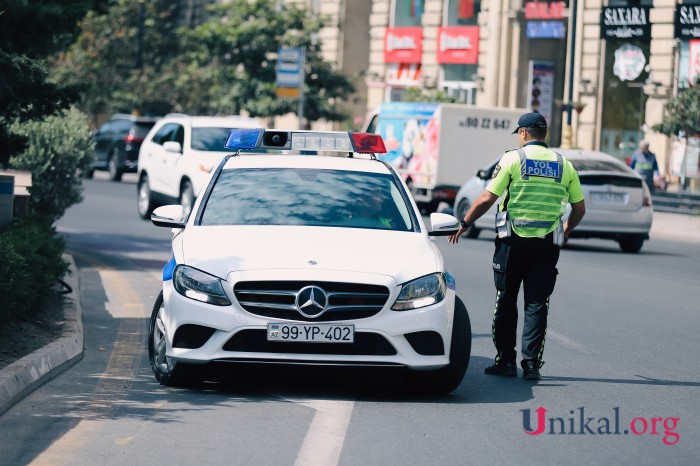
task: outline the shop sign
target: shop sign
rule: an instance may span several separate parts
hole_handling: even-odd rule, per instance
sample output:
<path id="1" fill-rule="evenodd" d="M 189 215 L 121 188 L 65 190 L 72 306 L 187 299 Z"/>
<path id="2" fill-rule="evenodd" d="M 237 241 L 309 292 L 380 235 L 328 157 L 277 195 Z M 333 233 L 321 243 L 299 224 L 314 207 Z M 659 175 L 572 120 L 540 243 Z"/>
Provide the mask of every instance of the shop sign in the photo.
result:
<path id="1" fill-rule="evenodd" d="M 422 55 L 422 27 L 401 27 L 399 28 L 387 28 L 385 37 L 384 52 L 385 63 L 421 63 Z"/>
<path id="2" fill-rule="evenodd" d="M 614 58 L 613 73 L 622 81 L 633 81 L 639 77 L 644 70 L 646 63 L 646 58 L 642 49 L 636 46 L 628 44 L 624 44 L 614 52 Z"/>
<path id="3" fill-rule="evenodd" d="M 438 39 L 437 62 L 441 64 L 478 64 L 479 38 L 479 26 L 462 26 L 460 27 L 438 27 Z"/>
<path id="4" fill-rule="evenodd" d="M 683 40 L 687 40 L 700 38 L 700 4 L 680 4 L 676 6 L 674 21 L 675 37 Z"/>
<path id="5" fill-rule="evenodd" d="M 564 24 L 559 21 L 528 21 L 526 24 L 526 37 L 530 39 L 561 39 L 566 37 L 566 30 Z"/>
<path id="6" fill-rule="evenodd" d="M 606 7 L 601 10 L 600 33 L 602 39 L 636 39 L 649 40 L 651 37 L 651 24 L 649 20 L 649 15 L 650 7 L 646 6 L 621 6 L 619 7 Z"/>
<path id="7" fill-rule="evenodd" d="M 558 19 L 563 19 L 563 11 L 565 7 L 565 1 L 555 1 L 551 2 L 541 1 L 534 0 L 536 1 L 530 1 L 525 3 L 525 19 L 529 20 Z"/>

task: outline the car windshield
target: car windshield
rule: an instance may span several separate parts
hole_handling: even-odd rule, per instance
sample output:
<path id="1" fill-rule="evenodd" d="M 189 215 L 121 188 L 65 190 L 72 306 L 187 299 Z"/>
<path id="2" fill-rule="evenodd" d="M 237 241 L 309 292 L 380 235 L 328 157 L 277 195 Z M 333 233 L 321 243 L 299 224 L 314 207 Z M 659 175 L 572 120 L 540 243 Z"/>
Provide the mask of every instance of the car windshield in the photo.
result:
<path id="1" fill-rule="evenodd" d="M 133 128 L 133 132 L 135 136 L 140 138 L 144 138 L 155 124 L 155 122 L 136 122 Z"/>
<path id="2" fill-rule="evenodd" d="M 265 168 L 226 170 L 222 172 L 206 201 L 201 219 L 201 225 L 291 225 L 383 229 L 399 231 L 413 231 L 413 225 L 406 202 L 391 175 L 328 169 Z"/>
<path id="3" fill-rule="evenodd" d="M 571 163 L 577 171 L 602 171 L 611 172 L 628 173 L 627 168 L 621 163 L 615 161 L 611 161 L 591 159 L 570 159 Z"/>
<path id="4" fill-rule="evenodd" d="M 191 148 L 195 150 L 206 151 L 229 152 L 235 152 L 235 149 L 226 149 L 225 144 L 232 128 L 226 127 L 194 127 L 192 130 L 192 137 Z"/>

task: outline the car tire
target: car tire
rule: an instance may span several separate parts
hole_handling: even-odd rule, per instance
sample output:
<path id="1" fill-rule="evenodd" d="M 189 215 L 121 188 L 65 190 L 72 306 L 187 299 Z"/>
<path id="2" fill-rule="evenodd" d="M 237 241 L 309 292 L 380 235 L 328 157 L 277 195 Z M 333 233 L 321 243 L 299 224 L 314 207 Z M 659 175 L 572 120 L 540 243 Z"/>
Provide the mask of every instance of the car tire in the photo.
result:
<path id="1" fill-rule="evenodd" d="M 459 221 L 463 220 L 470 208 L 470 204 L 468 200 L 464 199 L 459 202 L 457 213 L 457 217 Z M 474 239 L 479 236 L 480 230 L 472 224 L 463 234 L 463 237 Z"/>
<path id="2" fill-rule="evenodd" d="M 116 182 L 122 179 L 123 172 L 120 166 L 119 152 L 117 148 L 114 148 L 110 154 L 107 164 L 108 166 L 109 179 Z"/>
<path id="3" fill-rule="evenodd" d="M 180 193 L 180 203 L 183 208 L 183 218 L 188 218 L 194 204 L 195 198 L 191 182 L 187 180 L 183 182 Z"/>
<path id="4" fill-rule="evenodd" d="M 140 179 L 138 185 L 137 206 L 140 217 L 144 219 L 149 219 L 155 207 L 151 194 L 149 181 L 147 175 L 143 175 Z"/>
<path id="5" fill-rule="evenodd" d="M 456 296 L 455 303 L 449 366 L 433 371 L 413 371 L 409 370 L 403 374 L 404 383 L 413 391 L 421 394 L 438 395 L 448 394 L 458 388 L 462 381 L 467 370 L 471 352 L 472 337 L 470 319 L 466 307 L 460 298 Z"/>
<path id="6" fill-rule="evenodd" d="M 619 239 L 619 245 L 622 251 L 626 253 L 636 253 L 640 251 L 642 247 L 645 240 L 644 236 L 636 235 L 627 235 Z"/>
<path id="7" fill-rule="evenodd" d="M 171 386 L 181 386 L 187 383 L 193 383 L 198 381 L 196 370 L 199 366 L 194 366 L 177 362 L 171 359 L 166 356 L 166 338 L 163 320 L 164 307 L 163 292 L 161 291 L 155 301 L 150 320 L 148 338 L 148 352 L 150 364 L 155 377 L 162 385 Z"/>

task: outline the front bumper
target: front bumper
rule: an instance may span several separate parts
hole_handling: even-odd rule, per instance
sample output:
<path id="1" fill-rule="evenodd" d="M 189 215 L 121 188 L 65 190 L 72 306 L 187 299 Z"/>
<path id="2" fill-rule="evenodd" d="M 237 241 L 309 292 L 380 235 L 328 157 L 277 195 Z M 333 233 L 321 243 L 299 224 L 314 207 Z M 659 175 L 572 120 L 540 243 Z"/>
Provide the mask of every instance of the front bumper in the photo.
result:
<path id="1" fill-rule="evenodd" d="M 267 323 L 292 321 L 261 316 L 245 311 L 235 298 L 232 282 L 224 282 L 232 306 L 215 306 L 199 302 L 180 295 L 174 288 L 172 280 L 164 282 L 164 319 L 168 358 L 184 363 L 201 364 L 218 361 L 264 362 L 342 365 L 377 365 L 402 366 L 417 370 L 434 370 L 449 364 L 449 356 L 455 299 L 455 290 L 449 290 L 443 301 L 420 309 L 398 312 L 390 309 L 401 289 L 389 276 L 380 278 L 391 292 L 381 312 L 367 318 L 318 323 L 353 324 L 355 331 L 355 343 L 323 343 L 267 342 Z M 378 284 L 376 275 L 370 276 L 373 280 L 367 282 L 368 275 L 358 283 Z M 191 332 L 192 338 L 181 338 L 186 330 Z M 286 275 L 298 279 L 299 273 Z M 293 321 L 306 324 L 314 322 Z"/>

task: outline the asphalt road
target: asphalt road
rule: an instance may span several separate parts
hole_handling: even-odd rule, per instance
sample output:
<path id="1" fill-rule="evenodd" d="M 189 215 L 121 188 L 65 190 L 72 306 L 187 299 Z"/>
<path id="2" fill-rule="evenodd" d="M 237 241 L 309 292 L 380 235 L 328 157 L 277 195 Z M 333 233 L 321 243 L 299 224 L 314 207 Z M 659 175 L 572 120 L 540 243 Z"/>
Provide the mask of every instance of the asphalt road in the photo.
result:
<path id="1" fill-rule="evenodd" d="M 99 175 L 86 183 L 85 202 L 72 208 L 58 225 L 80 270 L 85 346 L 84 359 L 0 416 L 0 465 L 41 464 L 53 465 L 136 464 L 317 465 L 534 464 L 698 464 L 700 460 L 700 377 L 696 358 L 700 315 L 699 244 L 651 239 L 638 255 L 621 254 L 615 242 L 579 240 L 561 254 L 557 287 L 552 298 L 542 382 L 484 376 L 483 369 L 492 361 L 491 317 L 495 295 L 490 268 L 493 245 L 486 237 L 449 246 L 444 238 L 437 240 L 472 317 L 473 347 L 468 373 L 459 389 L 448 397 L 422 398 L 407 392 L 393 372 L 319 368 L 226 368 L 226 374 L 186 390 L 161 387 L 152 376 L 145 351 L 147 319 L 160 284 L 160 272 L 169 255 L 170 230 L 157 228 L 137 217 L 135 178 L 126 175 L 124 183 L 111 183 Z"/>

